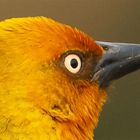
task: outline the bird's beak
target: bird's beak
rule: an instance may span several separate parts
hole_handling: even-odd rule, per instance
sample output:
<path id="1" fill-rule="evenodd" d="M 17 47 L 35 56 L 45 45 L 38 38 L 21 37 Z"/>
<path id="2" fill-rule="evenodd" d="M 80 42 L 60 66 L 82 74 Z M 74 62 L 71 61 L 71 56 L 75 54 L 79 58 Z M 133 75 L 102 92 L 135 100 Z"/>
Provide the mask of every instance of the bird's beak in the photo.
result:
<path id="1" fill-rule="evenodd" d="M 127 74 L 136 70 L 140 69 L 140 44 L 119 43 L 114 43 L 106 42 L 96 41 L 97 44 L 104 48 L 104 50 L 105 50 L 103 55 L 100 59 L 95 69 L 95 72 L 92 80 L 98 81 L 100 85 L 101 88 L 106 87 L 109 85 L 110 81 L 117 79 Z"/>

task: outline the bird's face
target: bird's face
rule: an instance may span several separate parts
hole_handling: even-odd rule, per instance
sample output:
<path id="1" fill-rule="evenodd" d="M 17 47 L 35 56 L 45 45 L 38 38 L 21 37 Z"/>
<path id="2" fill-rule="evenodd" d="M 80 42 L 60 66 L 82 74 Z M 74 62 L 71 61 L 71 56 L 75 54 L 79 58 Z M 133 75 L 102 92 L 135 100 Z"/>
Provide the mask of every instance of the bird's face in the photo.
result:
<path id="1" fill-rule="evenodd" d="M 100 42 L 96 42 L 84 33 L 70 27 L 42 17 L 42 18 L 13 19 L 5 22 L 0 23 L 0 31 L 1 29 L 0 38 L 1 52 L 10 52 L 1 57 L 7 59 L 3 60 L 9 63 L 5 66 L 8 74 L 10 73 L 9 79 L 13 79 L 12 86 L 8 85 L 9 90 L 14 87 L 16 93 L 19 92 L 18 96 L 22 96 L 30 101 L 32 105 L 39 109 L 41 113 L 51 116 L 52 119 L 59 124 L 63 134 L 63 137 L 67 137 L 67 133 L 69 138 L 71 134 L 76 138 L 78 134 L 79 139 L 92 139 L 92 133 L 98 121 L 99 114 L 102 106 L 106 99 L 106 89 L 111 81 L 139 68 L 140 58 L 139 56 L 140 52 L 140 46 L 133 44 L 124 44 Z M 26 92 L 22 92 L 18 89 L 18 85 Z M 13 98 L 18 95 L 14 93 L 12 97 Z M 64 129 L 69 130 L 64 134 Z"/>
<path id="2" fill-rule="evenodd" d="M 73 139 L 86 139 L 88 135 L 92 139 L 93 128 L 96 126 L 101 107 L 106 97 L 105 91 L 99 88 L 98 82 L 92 80 L 94 74 L 94 70 L 99 60 L 104 53 L 103 48 L 96 44 L 90 37 L 76 29 L 74 29 L 66 25 L 61 24 L 49 19 L 41 17 L 43 18 L 33 18 L 13 19 L 0 23 L 0 49 L 2 63 L 1 64 L 1 68 L 3 71 L 1 75 L 6 75 L 3 83 L 7 90 L 10 94 L 5 94 L 6 104 L 2 105 L 6 107 L 6 114 L 13 116 L 14 114 L 27 114 L 20 120 L 31 117 L 30 122 L 36 116 L 33 112 L 29 110 L 25 104 L 29 104 L 29 106 L 35 110 L 39 110 L 43 116 L 50 116 L 54 122 L 58 124 L 65 140 L 73 137 Z M 41 119 L 40 121 L 40 126 L 45 125 Z M 11 99 L 15 101 L 10 104 Z"/>
<path id="3" fill-rule="evenodd" d="M 104 52 L 103 48 L 95 43 L 90 37 L 76 29 L 72 29 L 71 27 L 57 23 L 56 22 L 52 29 L 49 28 L 49 25 L 46 26 L 46 30 L 42 29 L 40 36 L 36 38 L 35 42 L 39 42 L 39 47 L 32 42 L 32 54 L 29 54 L 36 63 L 37 67 L 37 70 L 32 80 L 33 83 L 29 85 L 29 95 L 34 104 L 47 114 L 53 117 L 56 121 L 65 122 L 72 122 L 76 124 L 83 124 L 79 127 L 85 127 L 89 123 L 89 126 L 91 128 L 96 125 L 98 116 L 102 105 L 106 98 L 105 90 L 100 89 L 97 81 L 93 81 L 92 79 L 94 75 L 94 70 L 97 64 Z M 39 40 L 43 38 L 45 40 Z M 33 48 L 36 46 L 36 50 Z M 93 122 L 94 120 L 94 124 L 89 122 Z"/>

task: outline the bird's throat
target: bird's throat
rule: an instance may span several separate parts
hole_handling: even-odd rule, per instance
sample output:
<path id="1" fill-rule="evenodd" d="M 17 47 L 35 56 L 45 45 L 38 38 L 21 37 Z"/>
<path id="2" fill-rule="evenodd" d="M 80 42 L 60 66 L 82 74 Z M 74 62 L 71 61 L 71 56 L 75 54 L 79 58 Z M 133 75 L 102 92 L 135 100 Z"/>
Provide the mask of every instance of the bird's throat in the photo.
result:
<path id="1" fill-rule="evenodd" d="M 60 140 L 72 140 L 70 139 L 75 140 L 93 140 L 93 131 L 92 127 L 93 128 L 92 124 L 87 126 L 87 127 L 84 128 L 82 125 L 83 124 L 70 122 L 66 122 L 64 123 L 59 124 L 60 131 L 59 132 Z"/>

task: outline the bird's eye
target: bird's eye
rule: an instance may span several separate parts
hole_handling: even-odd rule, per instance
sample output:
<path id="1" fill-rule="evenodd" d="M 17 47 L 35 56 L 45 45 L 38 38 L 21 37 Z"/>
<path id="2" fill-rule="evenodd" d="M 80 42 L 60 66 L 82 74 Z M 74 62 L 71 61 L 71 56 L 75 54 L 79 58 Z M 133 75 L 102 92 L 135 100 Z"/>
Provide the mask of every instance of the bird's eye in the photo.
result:
<path id="1" fill-rule="evenodd" d="M 69 70 L 67 71 L 71 71 L 69 72 L 76 74 L 78 71 L 79 73 L 79 71 L 81 68 L 81 60 L 79 56 L 75 54 L 70 54 L 66 56 L 64 62 L 65 67 Z"/>

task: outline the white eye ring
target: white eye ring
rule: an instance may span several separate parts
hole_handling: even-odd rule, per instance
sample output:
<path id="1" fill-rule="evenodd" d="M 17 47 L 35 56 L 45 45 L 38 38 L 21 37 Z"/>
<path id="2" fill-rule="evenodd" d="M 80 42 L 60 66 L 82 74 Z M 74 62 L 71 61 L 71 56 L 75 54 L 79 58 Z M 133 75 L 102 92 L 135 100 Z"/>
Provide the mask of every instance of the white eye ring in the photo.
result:
<path id="1" fill-rule="evenodd" d="M 65 66 L 68 70 L 69 71 L 74 74 L 77 74 L 75 73 L 79 72 L 80 68 L 81 70 L 81 64 L 82 66 L 81 61 L 81 60 L 79 56 L 75 54 L 69 54 L 69 55 L 65 57 L 64 64 Z"/>

